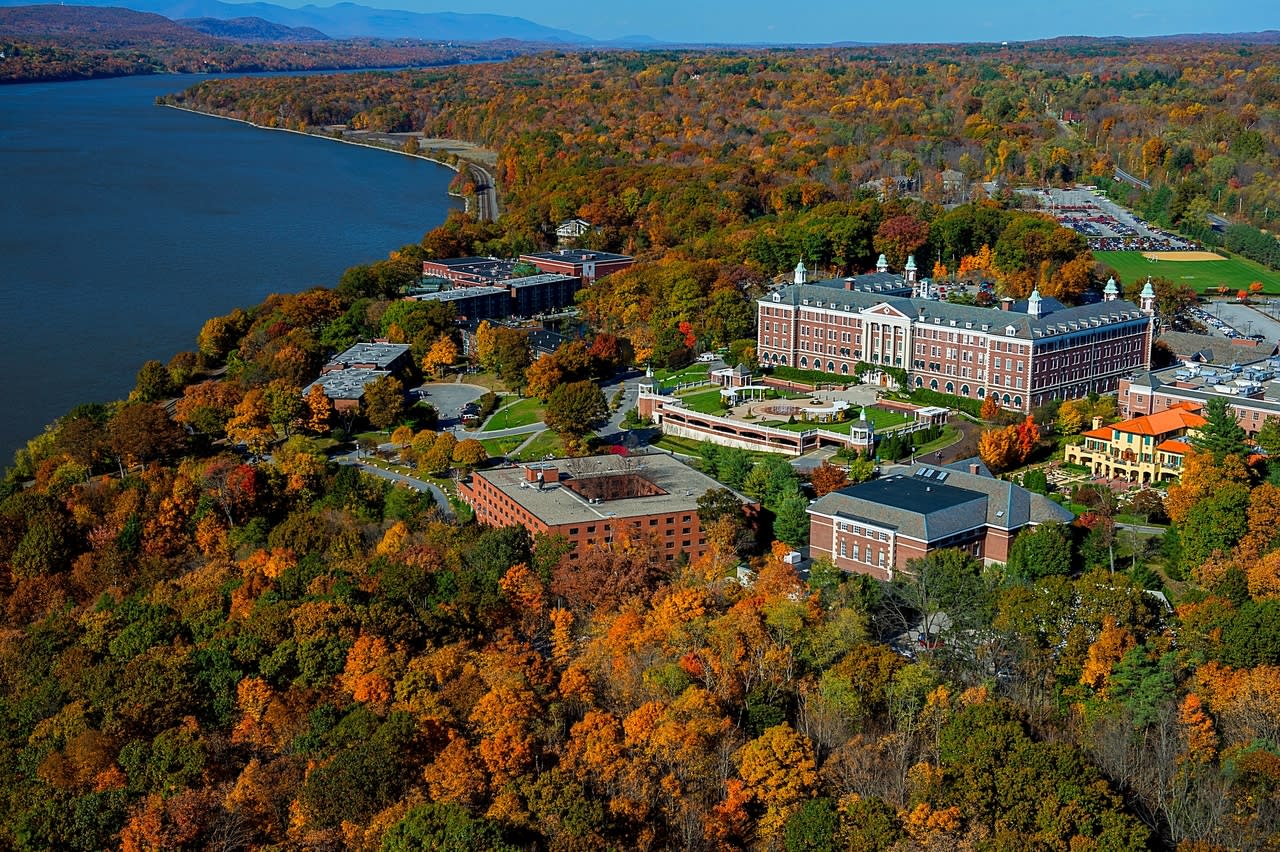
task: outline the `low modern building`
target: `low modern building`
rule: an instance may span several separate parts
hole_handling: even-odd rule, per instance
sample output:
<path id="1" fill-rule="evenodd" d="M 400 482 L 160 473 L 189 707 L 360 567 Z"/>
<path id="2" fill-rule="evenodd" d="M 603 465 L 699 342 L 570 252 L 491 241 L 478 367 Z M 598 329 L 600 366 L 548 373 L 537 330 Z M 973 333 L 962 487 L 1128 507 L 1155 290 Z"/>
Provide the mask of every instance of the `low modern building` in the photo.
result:
<path id="1" fill-rule="evenodd" d="M 1094 428 L 1082 434 L 1083 443 L 1066 447 L 1065 462 L 1088 466 L 1094 475 L 1148 484 L 1177 478 L 1181 473 L 1184 455 L 1192 448 L 1185 439 L 1205 424 L 1207 420 L 1199 414 L 1201 407 L 1198 403 L 1185 402 L 1164 411 L 1142 416 L 1104 427 L 1097 419 Z"/>
<path id="2" fill-rule="evenodd" d="M 1141 307 L 1120 299 L 1112 281 L 1102 302 L 1068 308 L 1033 291 L 1026 301 L 1005 300 L 999 309 L 949 303 L 938 299 L 928 280 L 918 279 L 913 261 L 908 261 L 901 284 L 912 286 L 912 297 L 860 289 L 857 278 L 809 283 L 803 264 L 796 268 L 794 282 L 758 300 L 757 355 L 762 366 L 786 366 L 852 377 L 859 362 L 906 371 L 909 385 L 978 400 L 994 398 L 1004 407 L 1026 412 L 1050 400 L 1116 392 L 1122 378 L 1150 366 L 1155 294 L 1149 282 L 1140 299 Z"/>
<path id="3" fill-rule="evenodd" d="M 390 371 L 359 368 L 324 372 L 313 382 L 303 389 L 304 396 L 316 385 L 322 387 L 326 396 L 332 401 L 335 410 L 342 413 L 358 411 L 367 386 L 383 377 L 393 375 Z"/>
<path id="4" fill-rule="evenodd" d="M 304 396 L 316 385 L 320 385 L 338 412 L 349 412 L 358 410 L 364 395 L 365 387 L 385 376 L 403 374 L 414 365 L 410 345 L 377 341 L 356 343 L 324 365 L 318 378 L 303 389 Z"/>
<path id="5" fill-rule="evenodd" d="M 552 251 L 519 255 L 519 261 L 532 264 L 545 273 L 555 273 L 579 278 L 586 286 L 601 278 L 630 267 L 636 261 L 631 256 L 591 250 L 565 248 Z"/>
<path id="6" fill-rule="evenodd" d="M 561 222 L 556 229 L 556 233 L 558 240 L 563 241 L 576 239 L 581 237 L 594 229 L 592 223 L 580 218 L 573 218 Z"/>
<path id="7" fill-rule="evenodd" d="M 1047 522 L 1071 522 L 1073 513 L 1045 497 L 993 476 L 977 459 L 971 459 L 948 466 L 921 464 L 891 467 L 879 478 L 825 495 L 810 506 L 810 556 L 825 556 L 843 570 L 891 580 L 898 571 L 908 570 L 908 562 L 943 548 L 962 548 L 988 563 L 1007 561 L 1013 538 L 1025 528 Z"/>
<path id="8" fill-rule="evenodd" d="M 612 455 L 550 461 L 475 471 L 460 484 L 460 492 L 481 523 L 497 526 L 522 525 L 534 533 L 563 534 L 573 546 L 568 558 L 576 560 L 592 545 L 609 543 L 627 537 L 656 536 L 669 559 L 685 552 L 692 560 L 706 550 L 706 538 L 698 517 L 697 500 L 710 490 L 724 486 L 664 453 L 624 457 Z M 746 508 L 753 505 L 749 499 L 740 496 Z"/>
<path id="9" fill-rule="evenodd" d="M 409 344 L 390 343 L 385 341 L 358 342 L 340 354 L 331 359 L 322 369 L 322 373 L 354 369 L 362 369 L 398 372 L 411 366 L 412 360 Z"/>
<path id="10" fill-rule="evenodd" d="M 1229 403 L 1240 425 L 1251 435 L 1256 433 L 1269 417 L 1280 419 L 1280 358 L 1275 356 L 1244 364 L 1232 363 L 1225 366 L 1195 363 L 1186 363 L 1157 371 L 1141 371 L 1121 380 L 1117 395 L 1119 412 L 1122 417 L 1133 418 L 1156 413 L 1191 404 L 1201 406 L 1217 396 Z"/>

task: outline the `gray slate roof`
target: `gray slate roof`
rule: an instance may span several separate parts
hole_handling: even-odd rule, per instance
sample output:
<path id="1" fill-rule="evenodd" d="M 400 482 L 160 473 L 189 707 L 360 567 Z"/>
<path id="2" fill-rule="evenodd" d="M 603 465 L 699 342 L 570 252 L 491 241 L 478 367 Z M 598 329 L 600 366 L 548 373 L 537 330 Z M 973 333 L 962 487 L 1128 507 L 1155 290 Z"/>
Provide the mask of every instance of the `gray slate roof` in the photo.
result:
<path id="1" fill-rule="evenodd" d="M 878 294 L 843 289 L 843 278 L 819 283 L 787 285 L 776 292 L 783 304 L 802 306 L 807 298 L 810 305 L 856 313 L 879 304 L 886 304 L 914 320 L 931 321 L 935 318 L 948 325 L 953 319 L 961 326 L 967 322 L 976 330 L 988 324 L 988 331 L 1000 333 L 1012 326 L 1012 337 L 1028 340 L 1047 338 L 1062 334 L 1068 334 L 1091 326 L 1096 319 L 1102 324 L 1132 320 L 1148 319 L 1134 303 L 1122 300 L 1107 301 L 1054 310 L 1051 306 L 1057 304 L 1056 300 L 1043 300 L 1042 305 L 1048 312 L 1037 319 L 1017 310 L 1004 311 L 997 308 L 986 308 L 937 300 Z M 757 301 L 764 305 L 776 304 L 771 293 Z"/>
<path id="2" fill-rule="evenodd" d="M 859 519 L 890 528 L 907 537 L 930 543 L 984 524 L 995 528 L 1015 530 L 1027 525 L 1054 521 L 1068 523 L 1075 517 L 1070 511 L 1041 495 L 1032 493 L 1012 483 L 994 478 L 987 472 L 969 473 L 967 461 L 944 467 L 920 463 L 889 468 L 884 477 L 824 495 L 809 508 L 810 513 Z"/>

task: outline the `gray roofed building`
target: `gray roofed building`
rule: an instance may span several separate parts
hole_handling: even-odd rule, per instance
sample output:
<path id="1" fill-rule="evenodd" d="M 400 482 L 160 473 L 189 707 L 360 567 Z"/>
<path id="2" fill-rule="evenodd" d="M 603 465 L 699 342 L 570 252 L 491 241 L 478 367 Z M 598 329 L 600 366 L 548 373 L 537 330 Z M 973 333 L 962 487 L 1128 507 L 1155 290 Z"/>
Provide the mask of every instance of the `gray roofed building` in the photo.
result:
<path id="1" fill-rule="evenodd" d="M 810 548 L 812 556 L 826 556 L 844 570 L 871 574 L 882 579 L 891 579 L 895 571 L 905 570 L 909 561 L 923 557 L 934 550 L 956 546 L 990 562 L 1006 562 L 1013 537 L 1026 526 L 1049 522 L 1070 522 L 1074 515 L 1048 498 L 991 476 L 981 464 L 971 460 L 946 467 L 923 464 L 890 467 L 881 478 L 825 495 L 808 508 L 811 519 Z"/>
<path id="2" fill-rule="evenodd" d="M 477 470 L 459 486 L 461 495 L 475 511 L 477 522 L 499 526 L 519 524 L 534 532 L 561 533 L 574 545 L 569 558 L 576 559 L 591 546 L 620 537 L 658 537 L 668 559 L 683 551 L 694 559 L 706 550 L 706 538 L 698 520 L 698 499 L 708 492 L 724 486 L 678 460 L 662 453 L 622 457 L 613 455 L 571 459 L 554 459 L 541 463 Z M 753 504 L 748 498 L 735 494 L 748 512 Z"/>
<path id="3" fill-rule="evenodd" d="M 394 371 L 406 365 L 410 349 L 410 344 L 376 342 L 361 342 L 354 344 L 326 364 L 322 371 L 327 372 L 357 368 L 375 370 Z"/>
<path id="4" fill-rule="evenodd" d="M 929 298 L 933 285 L 922 279 L 914 288 L 915 296 L 898 295 L 900 290 L 875 291 L 895 278 L 879 272 L 862 288 L 859 278 L 789 284 L 758 299 L 757 354 L 762 367 L 784 366 L 833 374 L 833 381 L 857 375 L 859 363 L 904 370 L 910 386 L 979 401 L 995 396 L 1002 407 L 1027 411 L 1048 401 L 1116 391 L 1123 376 L 1149 366 L 1153 315 L 1128 301 L 1114 300 L 1068 307 L 1054 299 L 1033 297 L 1019 303 L 1007 299 L 999 309 L 960 304 Z M 903 282 L 915 283 L 909 270 Z"/>

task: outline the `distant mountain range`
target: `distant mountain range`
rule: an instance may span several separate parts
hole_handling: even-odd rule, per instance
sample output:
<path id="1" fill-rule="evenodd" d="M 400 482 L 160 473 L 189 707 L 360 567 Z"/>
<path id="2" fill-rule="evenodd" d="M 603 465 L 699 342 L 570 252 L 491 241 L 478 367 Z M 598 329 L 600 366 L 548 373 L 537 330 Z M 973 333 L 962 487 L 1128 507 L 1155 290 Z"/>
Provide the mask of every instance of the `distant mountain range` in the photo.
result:
<path id="1" fill-rule="evenodd" d="M 81 5 L 108 7 L 126 7 L 137 11 L 154 13 L 176 21 L 209 19 L 240 22 L 248 18 L 296 29 L 308 29 L 338 39 L 363 37 L 392 39 L 407 38 L 441 41 L 473 42 L 506 39 L 534 42 L 573 44 L 593 43 L 593 39 L 570 31 L 543 26 L 523 18 L 488 14 L 442 13 L 420 13 L 398 10 L 377 9 L 348 2 L 323 7 L 314 5 L 293 9 L 269 3 L 227 3 L 220 0 L 129 0 L 128 4 L 107 0 L 76 0 Z M 23 6 L 22 0 L 0 0 L 0 7 Z M 641 36 L 627 39 L 625 43 L 642 44 L 652 40 Z M 257 25 L 237 23 L 236 28 L 258 29 Z M 210 25 L 201 23 L 197 29 Z"/>
<path id="2" fill-rule="evenodd" d="M 119 45 L 162 42 L 195 46 L 217 38 L 243 43 L 299 43 L 329 41 L 329 36 L 310 28 L 291 28 L 257 18 L 241 18 L 225 21 L 206 19 L 174 21 L 158 14 L 122 8 L 51 5 L 0 8 L 0 35 L 12 37 L 47 38 L 82 45 L 87 41 L 115 43 Z"/>
<path id="3" fill-rule="evenodd" d="M 327 41 L 331 38 L 319 30 L 309 27 L 289 27 L 256 17 L 244 17 L 224 20 L 208 17 L 176 20 L 180 25 L 215 37 L 249 43 L 260 42 L 289 42 L 293 43 Z"/>

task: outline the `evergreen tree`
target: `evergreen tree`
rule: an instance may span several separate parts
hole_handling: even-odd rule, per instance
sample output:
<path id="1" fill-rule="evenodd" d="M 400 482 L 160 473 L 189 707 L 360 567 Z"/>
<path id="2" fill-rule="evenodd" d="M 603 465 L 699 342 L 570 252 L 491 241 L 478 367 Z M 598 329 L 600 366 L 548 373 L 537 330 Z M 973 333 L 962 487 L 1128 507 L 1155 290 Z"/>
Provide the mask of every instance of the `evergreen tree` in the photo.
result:
<path id="1" fill-rule="evenodd" d="M 795 493 L 781 500 L 774 525 L 777 538 L 794 548 L 798 548 L 807 542 L 809 533 L 809 518 L 807 512 L 807 502 L 800 494 Z"/>
<path id="2" fill-rule="evenodd" d="M 1191 440 L 1195 447 L 1211 454 L 1219 464 L 1228 455 L 1236 455 L 1243 456 L 1247 450 L 1247 433 L 1237 422 L 1235 409 L 1221 397 L 1214 396 L 1206 404 L 1203 412 L 1207 422 Z"/>

